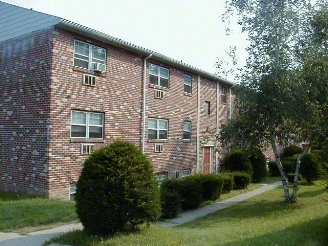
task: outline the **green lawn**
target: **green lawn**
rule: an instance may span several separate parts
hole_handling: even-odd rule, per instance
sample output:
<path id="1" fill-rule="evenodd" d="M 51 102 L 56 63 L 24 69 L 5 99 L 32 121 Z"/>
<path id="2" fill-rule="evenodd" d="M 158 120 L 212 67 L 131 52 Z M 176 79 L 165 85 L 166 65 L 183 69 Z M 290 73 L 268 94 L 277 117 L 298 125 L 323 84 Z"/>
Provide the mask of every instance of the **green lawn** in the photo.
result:
<path id="1" fill-rule="evenodd" d="M 194 245 L 205 246 L 209 245 L 222 246 L 267 245 L 265 246 L 283 245 L 290 246 L 297 245 L 313 246 L 328 245 L 328 195 L 327 190 L 322 183 L 317 182 L 314 186 L 301 186 L 299 192 L 299 201 L 295 204 L 286 204 L 282 202 L 283 198 L 283 192 L 282 188 L 278 188 L 255 197 L 249 200 L 235 205 L 231 207 L 175 228 L 163 228 L 156 225 L 147 228 L 143 228 L 138 232 L 127 235 L 121 235 L 110 238 L 90 237 L 86 235 L 81 231 L 70 232 L 62 236 L 51 241 L 81 246 L 120 245 L 124 246 L 133 245 L 148 246 L 159 245 L 167 246 Z"/>
<path id="2" fill-rule="evenodd" d="M 26 195 L 16 194 L 0 191 L 0 231 L 13 231 L 11 230 L 27 227 L 32 227 L 45 225 L 53 223 L 73 221 L 78 219 L 75 212 L 75 208 L 74 203 L 55 200 L 44 199 Z"/>

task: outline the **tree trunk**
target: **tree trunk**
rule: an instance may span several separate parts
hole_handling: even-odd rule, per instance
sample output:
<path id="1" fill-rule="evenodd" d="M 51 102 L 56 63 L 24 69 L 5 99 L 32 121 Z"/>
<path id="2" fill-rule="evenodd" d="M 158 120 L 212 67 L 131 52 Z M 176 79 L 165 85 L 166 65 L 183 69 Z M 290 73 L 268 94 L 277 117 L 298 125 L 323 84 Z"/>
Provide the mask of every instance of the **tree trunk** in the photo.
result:
<path id="1" fill-rule="evenodd" d="M 297 162 L 295 170 L 294 180 L 293 185 L 293 190 L 292 195 L 290 201 L 291 202 L 293 203 L 297 201 L 297 197 L 298 185 L 299 174 L 301 162 L 301 160 L 306 153 L 307 153 L 309 149 L 309 145 L 308 147 L 304 149 L 302 153 L 298 156 L 297 161 Z"/>
<path id="2" fill-rule="evenodd" d="M 275 136 L 272 136 L 271 138 L 271 142 L 272 148 L 274 152 L 276 159 L 276 163 L 279 169 L 282 181 L 282 185 L 283 185 L 285 199 L 283 200 L 287 203 L 289 203 L 291 198 L 290 195 L 288 186 L 288 182 L 287 177 L 286 175 L 283 167 L 280 160 L 280 152 L 277 148 L 275 138 Z"/>

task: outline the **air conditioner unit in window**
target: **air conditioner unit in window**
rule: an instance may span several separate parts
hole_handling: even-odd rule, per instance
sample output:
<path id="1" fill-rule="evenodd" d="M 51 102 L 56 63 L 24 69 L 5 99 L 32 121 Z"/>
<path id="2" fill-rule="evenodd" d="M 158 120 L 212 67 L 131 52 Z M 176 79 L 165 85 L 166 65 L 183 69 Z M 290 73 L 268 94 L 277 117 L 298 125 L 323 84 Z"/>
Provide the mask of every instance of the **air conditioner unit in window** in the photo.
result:
<path id="1" fill-rule="evenodd" d="M 180 176 L 180 171 L 178 170 L 176 170 L 172 172 L 172 178 L 179 178 Z"/>
<path id="2" fill-rule="evenodd" d="M 154 149 L 155 152 L 158 153 L 163 152 L 163 144 L 155 144 Z"/>
<path id="3" fill-rule="evenodd" d="M 155 90 L 155 98 L 159 99 L 163 99 L 164 93 L 163 91 L 159 90 Z"/>
<path id="4" fill-rule="evenodd" d="M 102 72 L 102 73 L 106 71 L 106 66 L 105 64 L 97 63 L 93 63 L 93 70 L 98 72 Z"/>

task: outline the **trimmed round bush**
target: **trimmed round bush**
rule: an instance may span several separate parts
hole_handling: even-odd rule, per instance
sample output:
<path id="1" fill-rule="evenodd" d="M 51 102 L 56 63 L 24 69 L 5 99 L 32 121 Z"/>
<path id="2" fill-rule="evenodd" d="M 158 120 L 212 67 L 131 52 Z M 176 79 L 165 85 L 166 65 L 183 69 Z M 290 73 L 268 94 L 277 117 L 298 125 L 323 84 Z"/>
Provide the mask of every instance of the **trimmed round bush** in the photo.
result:
<path id="1" fill-rule="evenodd" d="M 320 164 L 318 160 L 315 155 L 311 153 L 308 153 L 304 155 L 301 161 L 300 171 L 302 175 L 302 177 L 304 177 L 309 184 L 311 184 L 316 180 L 319 178 L 321 170 L 320 168 Z"/>
<path id="2" fill-rule="evenodd" d="M 295 174 L 293 173 L 288 173 L 287 178 L 288 178 L 288 182 L 292 184 L 294 183 Z M 299 173 L 298 180 L 299 181 L 301 181 L 302 177 L 301 173 L 300 175 Z"/>
<path id="3" fill-rule="evenodd" d="M 251 181 L 251 177 L 248 173 L 244 172 L 233 172 L 231 173 L 234 179 L 234 184 L 233 189 L 243 189 L 247 188 Z"/>
<path id="4" fill-rule="evenodd" d="M 284 157 L 282 160 L 282 164 L 284 168 L 286 174 L 287 173 L 291 173 L 295 172 L 295 170 L 297 162 L 297 155 L 290 157 Z"/>
<path id="5" fill-rule="evenodd" d="M 178 192 L 174 190 L 172 190 L 161 188 L 161 192 L 162 210 L 162 218 L 173 218 L 177 217 L 177 216 L 181 210 L 181 207 L 180 196 Z"/>
<path id="6" fill-rule="evenodd" d="M 202 201 L 201 196 L 201 191 L 200 184 L 193 180 L 187 179 L 183 179 L 182 181 L 181 179 L 180 191 L 179 191 L 181 199 L 181 208 L 184 210 L 194 209 L 199 207 Z"/>
<path id="7" fill-rule="evenodd" d="M 294 155 L 301 154 L 303 152 L 302 148 L 299 147 L 295 145 L 292 145 L 285 147 L 283 150 L 281 158 L 289 157 L 293 157 Z"/>
<path id="8" fill-rule="evenodd" d="M 267 167 L 265 155 L 263 153 L 260 148 L 256 147 L 254 147 L 250 149 L 249 155 L 249 159 L 252 165 L 253 172 L 252 181 L 256 183 L 263 181 L 267 175 Z"/>
<path id="9" fill-rule="evenodd" d="M 240 150 L 236 149 L 238 150 L 234 150 L 229 154 L 225 157 L 224 164 L 226 171 L 232 172 L 237 171 L 245 172 L 249 174 L 250 174 L 251 178 L 253 174 L 253 170 L 252 165 L 249 159 L 245 153 L 244 151 Z"/>
<path id="10" fill-rule="evenodd" d="M 233 190 L 234 180 L 233 176 L 229 173 L 220 173 L 218 176 L 223 180 L 223 184 L 222 191 L 223 194 L 231 192 Z"/>
<path id="11" fill-rule="evenodd" d="M 207 201 L 211 200 L 212 201 L 217 200 L 220 196 L 222 192 L 223 181 L 218 175 L 214 174 L 197 174 L 195 175 L 186 177 L 186 180 L 192 180 L 196 182 L 200 185 L 202 202 L 203 201 Z"/>
<path id="12" fill-rule="evenodd" d="M 125 232 L 133 230 L 141 224 L 155 222 L 161 216 L 161 208 L 160 195 L 157 183 L 155 179 L 152 165 L 145 155 L 134 144 L 118 139 L 109 145 L 94 152 L 85 162 L 79 179 L 77 183 L 77 187 L 75 199 L 76 203 L 76 212 L 86 232 L 90 234 L 103 235 L 107 235 L 119 232 Z"/>

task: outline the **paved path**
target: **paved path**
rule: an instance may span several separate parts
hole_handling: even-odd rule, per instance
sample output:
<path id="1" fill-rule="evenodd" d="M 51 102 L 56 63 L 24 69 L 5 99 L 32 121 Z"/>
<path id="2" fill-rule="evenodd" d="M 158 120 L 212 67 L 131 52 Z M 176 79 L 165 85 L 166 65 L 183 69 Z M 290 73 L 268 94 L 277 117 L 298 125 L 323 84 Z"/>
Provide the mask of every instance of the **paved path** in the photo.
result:
<path id="1" fill-rule="evenodd" d="M 166 227 L 173 227 L 193 220 L 197 218 L 202 217 L 228 207 L 235 204 L 243 201 L 267 191 L 275 188 L 279 185 L 281 185 L 281 181 L 279 181 L 274 183 L 262 186 L 256 189 L 249 192 L 244 193 L 231 198 L 223 200 L 201 208 L 179 214 L 178 218 L 171 219 L 159 222 L 158 225 Z M 69 224 L 50 229 L 28 233 L 28 234 L 23 236 L 16 233 L 6 233 L 0 232 L 0 246 L 40 246 L 46 241 L 52 238 L 73 230 L 82 229 L 82 224 Z M 52 244 L 52 246 L 56 246 L 56 244 Z"/>

